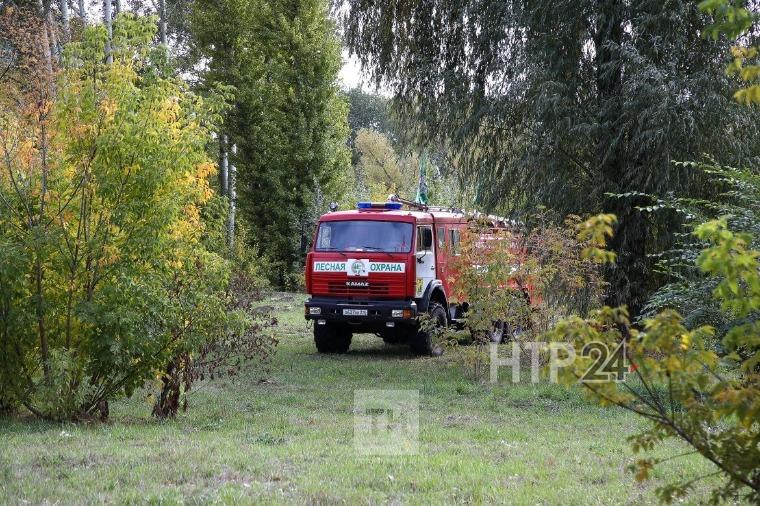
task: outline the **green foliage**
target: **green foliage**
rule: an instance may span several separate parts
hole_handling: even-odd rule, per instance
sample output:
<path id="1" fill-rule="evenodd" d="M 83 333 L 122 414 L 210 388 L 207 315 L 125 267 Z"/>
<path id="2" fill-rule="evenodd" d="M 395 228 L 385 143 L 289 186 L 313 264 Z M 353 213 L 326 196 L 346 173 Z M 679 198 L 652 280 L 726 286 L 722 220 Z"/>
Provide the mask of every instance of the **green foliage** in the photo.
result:
<path id="1" fill-rule="evenodd" d="M 327 2 L 323 0 L 301 0 L 294 2 L 280 0 L 243 2 L 235 0 L 216 1 L 200 0 L 192 4 L 190 25 L 194 44 L 207 68 L 201 75 L 202 87 L 211 88 L 220 83 L 234 87 L 232 107 L 225 116 L 224 131 L 238 148 L 238 153 L 229 160 L 238 168 L 239 209 L 250 225 L 250 239 L 271 262 L 269 277 L 276 284 L 284 284 L 289 272 L 299 270 L 314 218 L 326 209 L 330 200 L 340 200 L 349 170 L 347 105 L 336 84 L 336 77 L 341 64 L 340 47 L 333 25 L 327 17 Z"/>
<path id="2" fill-rule="evenodd" d="M 357 182 L 360 187 L 362 200 L 385 201 L 389 195 L 394 194 L 405 196 L 413 194 L 417 183 L 419 161 L 417 156 L 413 154 L 399 156 L 394 149 L 390 139 L 384 134 L 376 130 L 360 129 L 357 133 L 354 142 L 354 147 L 358 155 L 358 162 L 355 168 Z"/>
<path id="3" fill-rule="evenodd" d="M 519 238 L 516 233 L 502 229 L 494 229 L 488 221 L 484 219 L 475 221 L 461 235 L 458 248 L 459 254 L 451 258 L 451 270 L 453 274 L 454 297 L 469 304 L 466 321 L 475 341 L 481 343 L 489 342 L 489 335 L 493 329 L 494 322 L 504 321 L 510 329 L 525 327 L 530 318 L 528 302 L 524 291 L 535 280 L 526 263 L 525 253 L 519 246 Z"/>
<path id="4" fill-rule="evenodd" d="M 746 8 L 746 0 L 736 2 L 728 0 L 705 0 L 699 3 L 699 8 L 713 16 L 714 22 L 704 30 L 704 34 L 716 41 L 723 33 L 729 40 L 735 40 L 747 33 L 760 17 L 757 13 Z M 760 47 L 745 44 L 732 47 L 731 52 L 733 59 L 726 69 L 727 74 L 738 78 L 746 84 L 734 93 L 734 99 L 746 105 L 755 104 L 760 104 L 760 64 L 757 63 Z"/>
<path id="5" fill-rule="evenodd" d="M 587 314 L 591 309 L 601 305 L 604 287 L 598 258 L 608 256 L 600 251 L 606 237 L 610 235 L 615 216 L 603 215 L 582 222 L 578 217 L 570 216 L 562 227 L 555 226 L 538 215 L 529 230 L 521 230 L 516 224 L 511 230 L 494 228 L 485 217 L 474 219 L 469 228 L 462 233 L 459 254 L 451 259 L 452 278 L 454 289 L 452 296 L 458 301 L 467 301 L 468 307 L 464 317 L 469 336 L 479 347 L 465 356 L 467 366 L 474 366 L 475 378 L 480 376 L 484 350 L 483 346 L 493 339 L 495 329 L 497 336 L 503 322 L 504 339 L 533 340 L 561 318 L 574 313 Z M 455 344 L 467 337 L 458 331 L 450 331 L 444 338 L 448 344 Z"/>
<path id="6" fill-rule="evenodd" d="M 348 123 L 351 133 L 348 144 L 352 145 L 358 133 L 362 129 L 374 130 L 386 136 L 392 141 L 396 140 L 398 127 L 392 115 L 389 101 L 384 96 L 367 93 L 358 88 L 352 88 L 346 94 L 349 106 Z"/>
<path id="7" fill-rule="evenodd" d="M 581 383 L 593 397 L 603 404 L 615 404 L 639 414 L 652 422 L 648 429 L 630 439 L 634 452 L 649 451 L 669 438 L 679 438 L 716 466 L 715 474 L 723 474 L 727 479 L 713 490 L 712 501 L 744 499 L 754 503 L 760 500 L 760 427 L 757 422 L 760 412 L 760 341 L 756 322 L 733 325 L 722 341 L 731 354 L 727 358 L 741 366 L 737 371 L 725 372 L 725 366 L 707 345 L 715 332 L 711 326 L 703 326 L 690 330 L 684 326 L 682 317 L 674 310 L 666 310 L 645 321 L 642 330 L 630 325 L 627 309 L 605 307 L 594 312 L 586 319 L 575 317 L 560 322 L 547 336 L 548 340 L 572 342 L 577 350 L 591 343 L 602 343 L 612 350 L 624 342 L 631 372 L 625 382 L 614 382 L 608 379 L 589 381 L 588 370 L 599 356 L 579 354 L 571 366 L 561 371 L 561 379 L 567 384 Z M 710 245 L 699 254 L 697 264 L 707 275 L 721 278 L 714 292 L 723 309 L 739 318 L 748 316 L 760 307 L 760 252 L 749 247 L 750 238 L 747 234 L 730 232 L 725 219 L 703 223 L 696 230 L 696 236 Z M 687 493 L 703 475 L 662 487 L 659 492 L 661 499 L 669 502 Z M 635 466 L 637 479 L 645 479 L 656 465 L 669 459 L 641 458 Z"/>
<path id="8" fill-rule="evenodd" d="M 643 195 L 650 203 L 641 209 L 647 213 L 678 213 L 684 220 L 686 231 L 676 235 L 675 247 L 657 256 L 657 270 L 667 276 L 668 283 L 655 292 L 644 307 L 642 318 L 652 317 L 658 312 L 667 308 L 676 309 L 684 318 L 684 323 L 689 329 L 702 325 L 710 325 L 715 328 L 717 337 L 721 338 L 730 328 L 739 323 L 735 315 L 721 310 L 712 293 L 722 278 L 717 275 L 707 275 L 697 267 L 696 260 L 707 244 L 690 232 L 702 224 L 723 216 L 732 230 L 760 238 L 760 210 L 757 205 L 760 194 L 760 178 L 753 170 L 721 166 L 711 159 L 701 162 L 678 163 L 683 169 L 701 172 L 712 188 L 711 195 L 688 195 L 686 188 L 680 194 L 658 199 Z M 758 319 L 758 314 L 752 313 L 740 319 L 753 321 Z M 714 344 L 715 349 L 721 352 L 720 338 Z M 752 244 L 752 248 L 759 248 L 760 244 L 755 240 Z"/>
<path id="9" fill-rule="evenodd" d="M 3 151 L 3 170 L 0 180 L 0 277 L 4 278 L 0 290 L 0 388 L 39 416 L 58 419 L 86 417 L 98 410 L 107 417 L 107 401 L 124 394 L 128 395 L 161 372 L 178 354 L 189 353 L 224 330 L 227 321 L 226 294 L 231 268 L 225 259 L 203 247 L 201 209 L 213 194 L 207 180 L 215 169 L 205 150 L 218 110 L 191 93 L 182 82 L 167 77 L 166 56 L 151 44 L 156 29 L 153 19 L 121 15 L 113 25 L 113 64 L 104 64 L 105 27 L 87 27 L 80 42 L 69 42 L 63 55 L 63 67 L 47 100 L 38 100 L 38 76 L 31 76 L 16 92 L 14 105 L 0 112 L 0 147 Z"/>
<path id="10" fill-rule="evenodd" d="M 760 181 L 752 170 L 720 166 L 716 161 L 709 157 L 706 163 L 675 163 L 704 174 L 711 191 L 706 195 L 695 194 L 693 190 L 679 192 L 678 196 L 670 195 L 662 199 L 636 192 L 636 196 L 652 199 L 654 203 L 639 208 L 645 212 L 661 212 L 666 209 L 681 214 L 690 228 L 719 216 L 729 216 L 731 229 L 749 232 L 757 237 L 760 231 L 756 226 L 758 216 L 755 204 L 760 193 Z M 695 260 L 704 244 L 688 234 L 678 234 L 675 247 L 659 256 L 658 269 L 669 276 L 672 281 L 652 295 L 644 309 L 644 316 L 652 315 L 661 308 L 675 307 L 684 315 L 685 321 L 689 327 L 707 323 L 717 327 L 721 336 L 731 324 L 730 316 L 718 310 L 717 305 L 711 295 L 720 279 L 713 277 L 705 277 L 695 266 Z M 713 23 L 705 28 L 702 34 L 716 40 L 724 33 L 729 39 L 735 39 L 748 31 L 759 16 L 744 7 L 745 2 L 732 3 L 726 0 L 707 0 L 698 4 L 701 10 L 713 15 Z M 743 74 L 742 67 L 745 59 L 755 57 L 757 53 L 756 47 L 732 47 L 734 59 L 726 68 L 729 75 L 739 75 L 745 81 L 756 79 L 756 67 Z M 734 98 L 747 104 L 752 100 L 745 100 L 754 92 L 744 89 L 735 93 Z"/>
<path id="11" fill-rule="evenodd" d="M 610 303 L 627 303 L 636 313 L 659 280 L 653 275 L 648 254 L 666 248 L 679 224 L 677 217 L 662 215 L 649 219 L 634 209 L 642 203 L 635 197 L 624 201 L 606 196 L 636 191 L 661 196 L 685 186 L 706 187 L 697 173 L 685 174 L 670 161 L 696 158 L 703 152 L 712 153 L 722 164 L 745 165 L 760 153 L 758 122 L 730 98 L 735 81 L 725 74 L 722 59 L 729 49 L 726 41 L 713 42 L 700 36 L 708 21 L 695 2 L 650 0 L 633 2 L 577 0 L 523 2 L 487 1 L 389 1 L 351 0 L 345 18 L 347 42 L 378 81 L 396 93 L 395 103 L 408 122 L 421 125 L 419 133 L 425 143 L 447 145 L 460 172 L 475 188 L 479 207 L 531 212 L 539 203 L 554 211 L 557 223 L 568 214 L 614 213 L 619 219 L 609 248 L 617 254 L 617 262 L 606 274 L 611 284 Z"/>

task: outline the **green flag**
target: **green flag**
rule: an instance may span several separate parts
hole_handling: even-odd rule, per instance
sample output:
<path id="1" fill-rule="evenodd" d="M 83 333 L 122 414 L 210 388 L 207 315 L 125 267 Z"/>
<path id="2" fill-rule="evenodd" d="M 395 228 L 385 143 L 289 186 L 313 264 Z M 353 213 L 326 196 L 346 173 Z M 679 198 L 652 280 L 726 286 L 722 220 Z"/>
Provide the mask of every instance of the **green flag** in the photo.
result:
<path id="1" fill-rule="evenodd" d="M 415 203 L 421 204 L 425 205 L 428 204 L 428 187 L 425 180 L 426 172 L 427 159 L 427 155 L 426 151 L 423 151 L 420 158 L 419 165 L 419 182 L 418 187 L 417 194 L 415 198 Z"/>

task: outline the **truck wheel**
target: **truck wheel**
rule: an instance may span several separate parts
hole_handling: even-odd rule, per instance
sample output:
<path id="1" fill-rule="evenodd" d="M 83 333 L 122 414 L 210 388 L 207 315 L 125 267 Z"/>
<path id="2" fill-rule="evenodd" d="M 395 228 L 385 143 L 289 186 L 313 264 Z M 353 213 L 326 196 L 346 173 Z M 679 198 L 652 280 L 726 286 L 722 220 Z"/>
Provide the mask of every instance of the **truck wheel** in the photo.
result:
<path id="1" fill-rule="evenodd" d="M 421 355 L 429 355 L 433 354 L 434 348 L 432 341 L 432 336 L 430 332 L 419 330 L 415 335 L 410 338 L 409 342 L 411 351 L 416 354 Z M 428 312 L 430 316 L 434 321 L 436 327 L 447 327 L 447 317 L 445 309 L 438 303 L 431 301 Z"/>
<path id="2" fill-rule="evenodd" d="M 328 323 L 324 325 L 319 325 L 315 323 L 314 328 L 314 339 L 316 347 L 319 353 L 346 353 L 350 346 L 352 338 L 351 332 L 346 328 L 339 325 Z"/>

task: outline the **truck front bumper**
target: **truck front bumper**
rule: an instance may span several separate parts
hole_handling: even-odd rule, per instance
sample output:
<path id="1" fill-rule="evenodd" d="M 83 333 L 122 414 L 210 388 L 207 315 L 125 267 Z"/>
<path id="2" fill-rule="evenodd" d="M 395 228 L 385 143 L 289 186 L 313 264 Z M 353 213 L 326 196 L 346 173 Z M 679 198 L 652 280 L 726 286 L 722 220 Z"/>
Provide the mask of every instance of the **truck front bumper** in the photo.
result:
<path id="1" fill-rule="evenodd" d="M 390 327 L 396 324 L 416 324 L 418 312 L 416 301 L 370 300 L 364 301 L 350 300 L 322 297 L 315 297 L 307 300 L 305 304 L 305 319 L 310 320 L 317 320 L 317 325 L 329 322 L 341 322 L 368 328 L 370 332 L 375 327 Z"/>

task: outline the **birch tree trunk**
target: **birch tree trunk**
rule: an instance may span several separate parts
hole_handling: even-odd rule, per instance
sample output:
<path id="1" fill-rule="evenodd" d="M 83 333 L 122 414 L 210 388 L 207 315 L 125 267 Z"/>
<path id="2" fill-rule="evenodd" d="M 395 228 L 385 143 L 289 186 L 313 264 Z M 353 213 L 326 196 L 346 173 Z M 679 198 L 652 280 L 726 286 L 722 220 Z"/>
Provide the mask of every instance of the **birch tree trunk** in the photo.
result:
<path id="1" fill-rule="evenodd" d="M 162 45 L 168 46 L 167 31 L 167 23 L 166 0 L 159 0 L 159 29 L 160 41 Z"/>
<path id="2" fill-rule="evenodd" d="M 226 135 L 221 135 L 220 140 L 219 178 L 220 188 L 220 195 L 223 196 L 227 195 L 228 189 L 228 156 L 227 147 L 228 139 Z"/>
<path id="3" fill-rule="evenodd" d="M 83 25 L 87 25 L 87 20 L 85 4 L 84 0 L 78 0 L 79 16 L 81 18 Z"/>
<path id="4" fill-rule="evenodd" d="M 235 222 L 236 208 L 236 168 L 233 162 L 229 167 L 229 178 L 228 182 L 229 202 L 230 200 L 227 227 L 227 237 L 228 247 L 231 251 L 234 247 Z M 234 143 L 231 149 L 233 157 L 237 152 L 237 148 Z"/>
<path id="5" fill-rule="evenodd" d="M 52 30 L 50 1 L 38 0 L 37 4 L 42 22 L 39 35 L 39 45 L 42 52 L 45 76 L 40 76 L 44 81 L 40 84 L 38 99 L 37 98 L 39 134 L 37 141 L 39 147 L 41 178 L 41 183 L 39 191 L 39 213 L 35 220 L 30 213 L 30 228 L 34 228 L 41 238 L 44 234 L 43 229 L 45 220 L 48 179 L 48 153 L 49 143 L 47 127 L 47 110 L 46 103 L 51 100 L 54 92 L 53 81 L 53 59 L 51 47 L 51 38 Z M 35 252 L 34 267 L 34 282 L 35 312 L 37 323 L 41 360 L 43 367 L 43 374 L 46 382 L 50 381 L 51 372 L 49 358 L 48 328 L 46 319 L 44 286 L 45 282 L 43 265 L 44 261 L 42 248 L 39 244 Z"/>
<path id="6" fill-rule="evenodd" d="M 41 19 L 43 20 L 40 33 L 40 45 L 42 52 L 47 75 L 45 77 L 48 79 L 52 79 L 53 70 L 52 61 L 52 56 L 50 40 L 48 33 L 48 17 L 49 5 L 46 5 L 42 0 L 38 0 L 38 7 Z"/>
<path id="7" fill-rule="evenodd" d="M 62 47 L 58 39 L 58 33 L 56 29 L 56 23 L 53 18 L 53 14 L 50 1 L 46 3 L 47 19 L 47 23 L 46 23 L 50 46 L 51 62 L 58 63 L 60 62 L 60 55 Z"/>
<path id="8" fill-rule="evenodd" d="M 112 42 L 112 9 L 111 0 L 104 0 L 104 22 L 107 32 L 106 49 L 106 62 L 110 65 L 113 61 L 112 50 L 111 46 Z"/>
<path id="9" fill-rule="evenodd" d="M 62 25 L 64 43 L 70 41 L 70 17 L 68 0 L 60 0 L 60 8 L 62 20 Z"/>
<path id="10" fill-rule="evenodd" d="M 115 15 L 117 15 L 122 12 L 122 1 L 120 0 L 115 0 Z"/>

